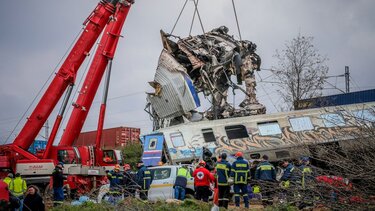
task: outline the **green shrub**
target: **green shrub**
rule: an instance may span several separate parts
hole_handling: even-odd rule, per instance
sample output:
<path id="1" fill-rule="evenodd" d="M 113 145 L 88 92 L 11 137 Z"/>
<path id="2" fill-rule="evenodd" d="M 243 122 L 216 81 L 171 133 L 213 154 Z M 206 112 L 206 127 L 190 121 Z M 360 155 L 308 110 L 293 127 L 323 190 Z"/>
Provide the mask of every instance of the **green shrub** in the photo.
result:
<path id="1" fill-rule="evenodd" d="M 122 152 L 124 156 L 124 162 L 130 164 L 133 168 L 134 169 L 136 168 L 136 164 L 140 159 L 141 161 L 142 153 L 143 153 L 142 144 L 139 142 L 134 142 L 136 143 L 129 144 L 122 149 Z"/>

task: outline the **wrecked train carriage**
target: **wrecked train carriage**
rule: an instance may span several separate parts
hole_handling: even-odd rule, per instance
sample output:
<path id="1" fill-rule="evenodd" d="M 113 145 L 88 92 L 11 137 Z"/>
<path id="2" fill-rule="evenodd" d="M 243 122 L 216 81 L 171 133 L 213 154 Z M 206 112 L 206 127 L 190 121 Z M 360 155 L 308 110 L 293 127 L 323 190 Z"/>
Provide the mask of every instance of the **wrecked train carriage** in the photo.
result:
<path id="1" fill-rule="evenodd" d="M 264 154 L 268 155 L 271 161 L 277 161 L 283 159 L 288 159 L 297 158 L 302 155 L 308 155 L 313 152 L 315 146 L 335 146 L 341 150 L 350 150 L 358 137 L 362 135 L 360 126 L 358 119 L 366 119 L 371 126 L 375 125 L 375 102 L 368 102 L 370 103 L 348 105 L 340 107 L 330 107 L 314 109 L 310 109 L 247 117 L 242 117 L 209 121 L 192 122 L 158 130 L 153 133 L 142 136 L 144 147 L 143 161 L 148 165 L 155 165 L 160 161 L 167 162 L 171 164 L 181 163 L 190 163 L 193 159 L 201 158 L 204 146 L 209 149 L 216 156 L 223 152 L 233 154 L 238 151 L 244 152 L 245 159 L 256 159 L 261 158 Z"/>
<path id="2" fill-rule="evenodd" d="M 189 119 L 192 115 L 191 111 L 200 105 L 197 100 L 197 93 L 203 92 L 205 96 L 211 96 L 213 106 L 211 110 L 204 114 L 209 119 L 214 119 L 265 113 L 265 107 L 257 101 L 255 93 L 255 84 L 254 71 L 260 71 L 261 58 L 255 53 L 256 49 L 256 45 L 249 41 L 239 41 L 230 36 L 226 27 L 220 27 L 202 35 L 190 36 L 186 38 L 181 38 L 161 32 L 163 44 L 164 48 L 159 59 L 159 63 L 154 80 L 150 85 L 155 89 L 155 93 L 149 93 L 148 100 L 153 110 L 149 112 L 155 120 L 171 119 L 185 117 Z M 230 86 L 235 89 L 241 89 L 246 95 L 246 99 L 239 105 L 243 109 L 249 112 L 235 111 L 234 107 L 227 102 L 228 90 Z M 241 85 L 244 80 L 246 87 L 246 91 L 234 83 L 229 79 L 233 75 L 237 76 L 237 84 Z M 176 42 L 171 38 L 177 38 Z M 185 87 L 189 87 L 187 93 Z"/>

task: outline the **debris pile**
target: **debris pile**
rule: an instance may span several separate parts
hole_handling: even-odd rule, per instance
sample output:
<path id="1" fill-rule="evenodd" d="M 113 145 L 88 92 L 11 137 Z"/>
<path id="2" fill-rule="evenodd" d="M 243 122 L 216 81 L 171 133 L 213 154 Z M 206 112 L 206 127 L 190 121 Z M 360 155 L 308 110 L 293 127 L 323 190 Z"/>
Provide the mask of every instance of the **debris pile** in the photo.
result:
<path id="1" fill-rule="evenodd" d="M 190 120 L 195 111 L 192 111 L 201 104 L 196 94 L 201 92 L 206 96 L 210 96 L 212 107 L 204 113 L 204 117 L 211 119 L 215 119 L 263 114 L 266 112 L 265 106 L 259 103 L 256 98 L 255 89 L 256 85 L 254 73 L 260 70 L 261 59 L 256 53 L 256 44 L 246 40 L 237 40 L 232 36 L 228 34 L 228 27 L 222 26 L 202 35 L 192 36 L 181 38 L 177 36 L 165 33 L 161 30 L 162 40 L 164 48 L 160 57 L 159 62 L 154 81 L 149 83 L 155 88 L 155 92 L 148 95 L 148 100 L 153 109 L 150 113 L 153 117 L 161 119 L 165 118 L 174 119 L 182 116 Z M 231 105 L 227 102 L 228 90 L 231 86 L 234 90 L 238 89 L 245 93 L 245 98 L 239 105 L 239 109 L 235 108 L 236 105 Z M 236 84 L 231 81 L 231 76 L 236 76 Z M 240 87 L 244 81 L 246 89 Z M 192 83 L 194 90 L 191 89 L 190 83 Z M 190 90 L 185 88 L 190 86 Z M 173 100 L 175 104 L 171 103 Z"/>

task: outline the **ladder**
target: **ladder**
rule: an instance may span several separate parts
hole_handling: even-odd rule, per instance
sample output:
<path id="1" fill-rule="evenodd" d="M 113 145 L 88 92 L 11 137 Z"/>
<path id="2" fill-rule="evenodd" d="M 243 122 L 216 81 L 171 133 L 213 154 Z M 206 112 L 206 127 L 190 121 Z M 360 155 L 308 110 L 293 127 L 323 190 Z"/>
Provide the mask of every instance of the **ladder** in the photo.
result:
<path id="1" fill-rule="evenodd" d="M 95 158 L 94 147 L 92 146 L 90 146 L 88 147 L 90 156 L 90 161 L 89 165 L 93 166 L 94 164 L 95 166 Z"/>

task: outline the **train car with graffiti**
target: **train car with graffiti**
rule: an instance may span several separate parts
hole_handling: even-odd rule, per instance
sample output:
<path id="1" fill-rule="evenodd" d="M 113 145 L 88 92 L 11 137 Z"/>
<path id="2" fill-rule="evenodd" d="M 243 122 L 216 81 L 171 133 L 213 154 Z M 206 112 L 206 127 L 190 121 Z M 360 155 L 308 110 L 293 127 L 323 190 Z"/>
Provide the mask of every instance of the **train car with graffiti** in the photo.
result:
<path id="1" fill-rule="evenodd" d="M 266 153 L 272 161 L 293 158 L 300 156 L 301 151 L 291 149 L 303 148 L 318 144 L 335 143 L 345 148 L 346 144 L 354 139 L 353 131 L 358 131 L 358 125 L 363 124 L 370 125 L 372 128 L 375 124 L 375 102 L 369 102 L 367 103 L 347 105 L 336 107 L 330 107 L 300 110 L 287 112 L 214 120 L 204 120 L 197 122 L 190 122 L 161 129 L 150 134 L 143 135 L 141 138 L 144 147 L 143 160 L 148 166 L 155 165 L 160 161 L 172 164 L 189 162 L 202 156 L 203 147 L 207 148 L 216 156 L 223 152 L 233 154 L 238 151 L 243 151 L 246 159 L 257 159 Z"/>

